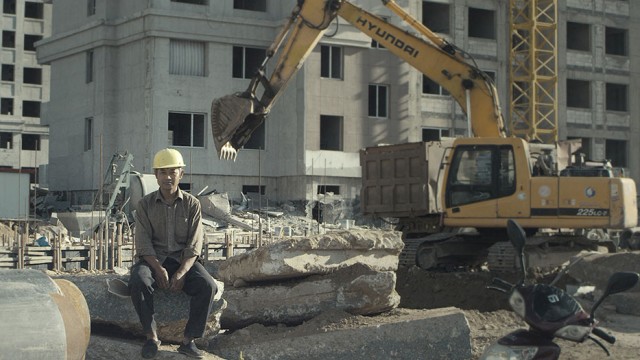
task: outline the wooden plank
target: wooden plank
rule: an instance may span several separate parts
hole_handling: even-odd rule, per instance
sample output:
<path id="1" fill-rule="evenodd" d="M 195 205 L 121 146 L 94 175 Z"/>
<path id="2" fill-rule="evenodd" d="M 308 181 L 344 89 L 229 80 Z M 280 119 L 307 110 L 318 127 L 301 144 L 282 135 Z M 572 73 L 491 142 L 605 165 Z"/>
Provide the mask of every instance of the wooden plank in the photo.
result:
<path id="1" fill-rule="evenodd" d="M 62 246 L 61 248 L 63 251 L 68 250 L 88 250 L 92 247 L 89 245 L 77 245 L 73 246 Z"/>
<path id="2" fill-rule="evenodd" d="M 88 257 L 69 257 L 65 258 L 61 258 L 62 262 L 72 262 L 85 261 L 89 261 L 90 258 Z"/>
<path id="3" fill-rule="evenodd" d="M 54 261 L 53 260 L 53 256 L 25 256 L 25 261 L 34 260 L 47 260 L 50 262 Z"/>
<path id="4" fill-rule="evenodd" d="M 24 265 L 33 265 L 48 264 L 52 263 L 52 259 L 25 259 Z"/>

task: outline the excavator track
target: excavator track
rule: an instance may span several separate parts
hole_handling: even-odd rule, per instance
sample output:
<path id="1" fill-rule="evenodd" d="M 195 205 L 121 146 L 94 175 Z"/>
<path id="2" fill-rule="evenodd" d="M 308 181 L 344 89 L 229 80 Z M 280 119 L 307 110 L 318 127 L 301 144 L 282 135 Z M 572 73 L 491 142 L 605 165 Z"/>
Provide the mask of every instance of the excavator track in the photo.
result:
<path id="1" fill-rule="evenodd" d="M 405 247 L 399 257 L 399 265 L 407 267 L 413 266 L 417 266 L 425 270 L 435 271 L 440 270 L 451 271 L 462 268 L 466 268 L 479 265 L 486 261 L 488 248 L 493 244 L 493 241 L 488 241 L 477 235 L 448 232 L 433 234 L 424 237 L 404 239 Z"/>

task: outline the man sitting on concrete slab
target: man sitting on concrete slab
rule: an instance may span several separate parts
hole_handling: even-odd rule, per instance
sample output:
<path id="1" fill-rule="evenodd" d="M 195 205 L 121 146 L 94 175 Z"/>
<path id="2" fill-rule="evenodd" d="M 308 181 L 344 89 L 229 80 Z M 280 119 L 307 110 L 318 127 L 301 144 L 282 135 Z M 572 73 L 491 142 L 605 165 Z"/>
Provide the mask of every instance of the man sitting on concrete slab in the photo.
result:
<path id="1" fill-rule="evenodd" d="M 204 335 L 208 318 L 211 312 L 217 287 L 212 277 L 197 260 L 203 245 L 203 231 L 201 221 L 201 205 L 197 198 L 179 189 L 178 184 L 184 173 L 184 162 L 181 154 L 176 149 L 163 149 L 156 153 L 153 163 L 154 172 L 160 189 L 141 198 L 136 208 L 136 231 L 135 242 L 138 261 L 132 268 L 129 283 L 131 298 L 147 338 L 142 350 L 142 357 L 153 358 L 157 353 L 160 342 L 158 338 L 154 316 L 154 304 L 153 294 L 156 288 L 182 291 L 191 296 L 189 318 L 184 331 L 184 337 L 177 351 L 193 358 L 204 358 L 203 352 L 196 347 L 194 340 Z"/>

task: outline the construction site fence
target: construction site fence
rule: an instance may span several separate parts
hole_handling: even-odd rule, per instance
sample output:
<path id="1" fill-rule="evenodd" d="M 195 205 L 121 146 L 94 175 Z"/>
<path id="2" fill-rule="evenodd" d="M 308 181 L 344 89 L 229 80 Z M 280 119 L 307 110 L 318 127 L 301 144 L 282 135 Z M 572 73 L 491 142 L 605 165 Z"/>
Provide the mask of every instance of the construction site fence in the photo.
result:
<path id="1" fill-rule="evenodd" d="M 91 236 L 84 236 L 78 241 L 71 243 L 63 236 L 52 234 L 41 235 L 37 238 L 28 234 L 0 235 L 0 269 L 23 269 L 27 268 L 58 271 L 67 271 L 76 269 L 97 270 L 112 270 L 116 268 L 128 268 L 134 263 L 135 245 L 135 233 L 127 234 L 119 223 L 118 225 L 95 231 Z M 204 261 L 219 261 L 289 237 L 284 237 L 252 232 L 229 231 L 205 234 L 201 256 Z"/>

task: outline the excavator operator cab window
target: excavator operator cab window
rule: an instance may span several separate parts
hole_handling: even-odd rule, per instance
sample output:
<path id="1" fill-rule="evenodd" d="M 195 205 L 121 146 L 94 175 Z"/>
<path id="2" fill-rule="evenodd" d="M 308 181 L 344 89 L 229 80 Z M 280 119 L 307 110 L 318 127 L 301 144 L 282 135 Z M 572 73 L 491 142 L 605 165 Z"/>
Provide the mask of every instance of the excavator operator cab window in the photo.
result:
<path id="1" fill-rule="evenodd" d="M 447 182 L 446 206 L 451 207 L 463 205 L 511 195 L 515 192 L 515 164 L 512 146 L 504 146 L 484 145 L 480 146 L 468 145 L 457 146 L 454 152 Z"/>

